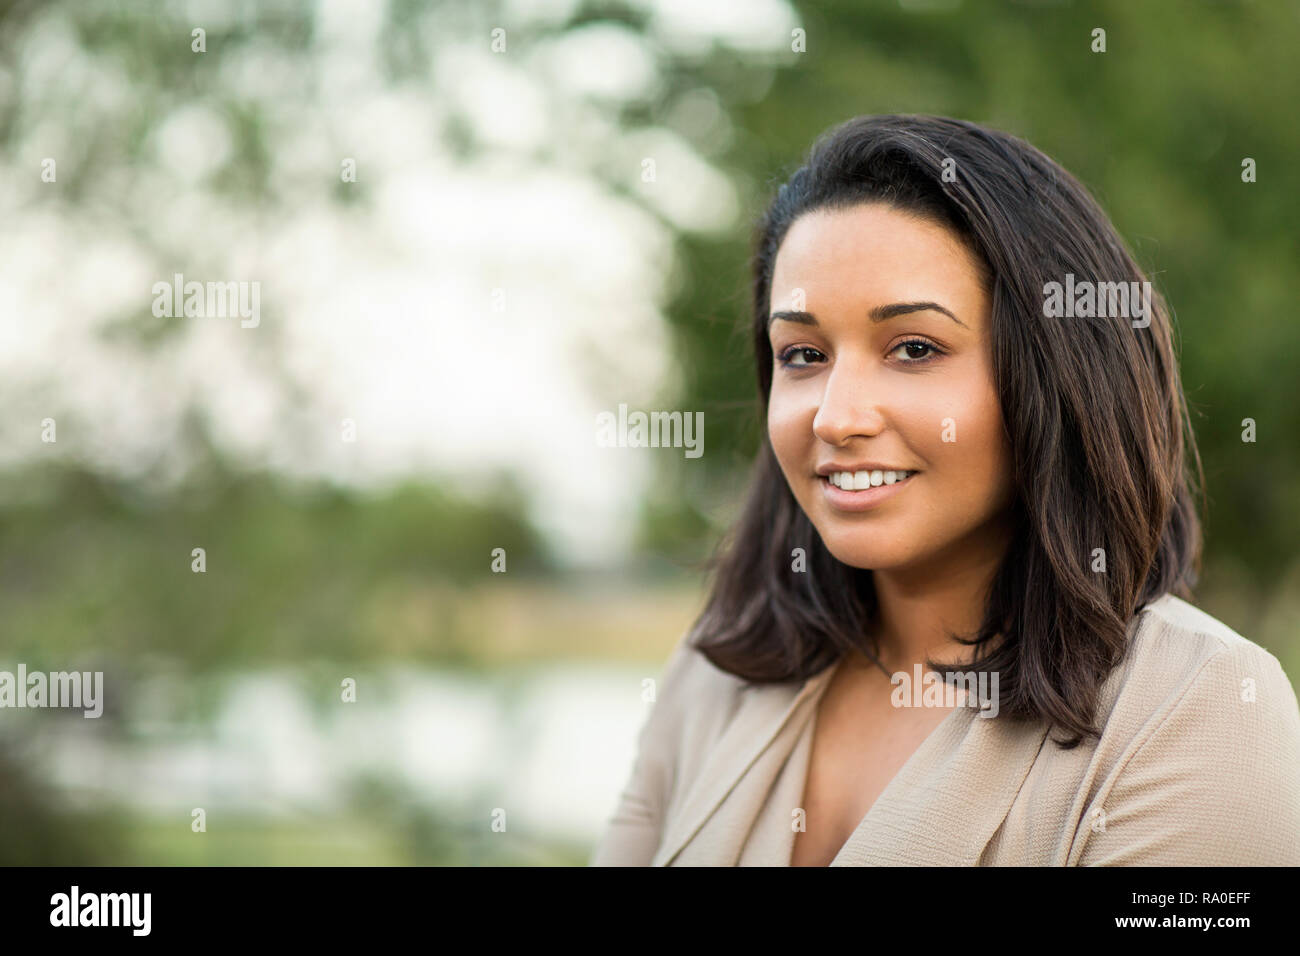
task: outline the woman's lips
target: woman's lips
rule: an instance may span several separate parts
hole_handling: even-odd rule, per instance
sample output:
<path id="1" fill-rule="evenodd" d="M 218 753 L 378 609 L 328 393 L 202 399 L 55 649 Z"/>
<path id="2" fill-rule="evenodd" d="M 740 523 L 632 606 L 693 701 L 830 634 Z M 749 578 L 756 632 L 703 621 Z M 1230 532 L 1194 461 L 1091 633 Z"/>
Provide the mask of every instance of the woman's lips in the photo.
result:
<path id="1" fill-rule="evenodd" d="M 919 472 L 892 484 L 883 484 L 860 490 L 845 490 L 831 484 L 827 477 L 819 476 L 825 500 L 832 508 L 843 511 L 855 512 L 868 510 L 893 497 L 912 484 L 920 476 Z"/>

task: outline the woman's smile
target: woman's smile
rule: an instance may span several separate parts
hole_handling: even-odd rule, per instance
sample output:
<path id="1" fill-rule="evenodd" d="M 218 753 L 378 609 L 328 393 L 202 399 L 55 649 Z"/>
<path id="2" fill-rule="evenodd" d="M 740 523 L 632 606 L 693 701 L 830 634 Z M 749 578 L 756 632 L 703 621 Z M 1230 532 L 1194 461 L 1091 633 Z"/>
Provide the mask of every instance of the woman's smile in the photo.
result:
<path id="1" fill-rule="evenodd" d="M 878 470 L 852 472 L 838 471 L 818 477 L 826 503 L 832 508 L 843 511 L 856 512 L 872 509 L 883 502 L 894 498 L 920 476 L 918 471 Z"/>

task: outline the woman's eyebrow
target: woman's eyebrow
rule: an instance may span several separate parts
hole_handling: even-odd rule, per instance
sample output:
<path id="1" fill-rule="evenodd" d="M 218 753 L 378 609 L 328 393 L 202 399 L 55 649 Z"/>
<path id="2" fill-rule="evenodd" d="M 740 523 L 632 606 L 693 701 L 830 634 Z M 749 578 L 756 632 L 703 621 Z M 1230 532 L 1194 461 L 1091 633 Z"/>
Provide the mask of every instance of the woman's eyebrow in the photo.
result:
<path id="1" fill-rule="evenodd" d="M 934 302 L 917 302 L 913 303 L 896 303 L 874 307 L 868 314 L 873 323 L 882 322 L 897 316 L 922 311 L 932 310 L 943 314 L 964 327 L 970 328 L 944 307 Z M 769 316 L 768 325 L 778 319 L 806 325 L 817 326 L 818 322 L 813 314 L 807 311 L 789 310 L 777 310 Z"/>

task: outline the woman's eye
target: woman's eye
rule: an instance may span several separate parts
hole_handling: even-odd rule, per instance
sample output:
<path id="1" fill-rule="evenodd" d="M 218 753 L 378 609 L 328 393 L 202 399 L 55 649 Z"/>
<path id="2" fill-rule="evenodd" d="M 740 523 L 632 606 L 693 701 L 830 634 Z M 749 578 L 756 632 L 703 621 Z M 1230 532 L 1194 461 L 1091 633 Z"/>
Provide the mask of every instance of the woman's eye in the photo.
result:
<path id="1" fill-rule="evenodd" d="M 927 361 L 940 353 L 937 348 L 928 342 L 921 340 L 910 340 L 897 346 L 891 351 L 895 354 L 902 352 L 902 359 L 904 363 L 918 363 Z"/>
<path id="2" fill-rule="evenodd" d="M 812 362 L 808 360 L 821 357 L 821 353 L 809 347 L 792 347 L 782 351 L 778 356 L 781 365 L 790 368 L 799 368 L 808 367 Z M 797 361 L 798 358 L 803 358 L 803 361 Z"/>

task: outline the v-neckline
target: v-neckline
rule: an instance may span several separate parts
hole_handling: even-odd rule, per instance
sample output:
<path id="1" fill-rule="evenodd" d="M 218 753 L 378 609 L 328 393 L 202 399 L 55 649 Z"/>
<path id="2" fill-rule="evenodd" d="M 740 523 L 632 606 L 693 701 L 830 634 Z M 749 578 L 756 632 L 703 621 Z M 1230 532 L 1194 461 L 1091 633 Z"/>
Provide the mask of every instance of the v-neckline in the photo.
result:
<path id="1" fill-rule="evenodd" d="M 898 782 L 923 753 L 930 748 L 962 711 L 969 709 L 969 703 L 960 703 L 952 708 L 918 745 L 881 790 L 827 865 L 834 866 L 883 802 L 888 798 Z M 811 770 L 818 718 L 822 701 L 838 669 L 845 662 L 843 657 L 810 680 L 820 680 L 820 685 L 813 690 L 811 705 L 811 714 L 804 732 L 808 735 L 807 751 L 801 773 L 802 781 L 799 797 L 801 804 L 807 795 L 808 778 Z M 787 866 L 792 865 L 795 844 L 797 836 L 793 829 L 788 841 Z"/>

